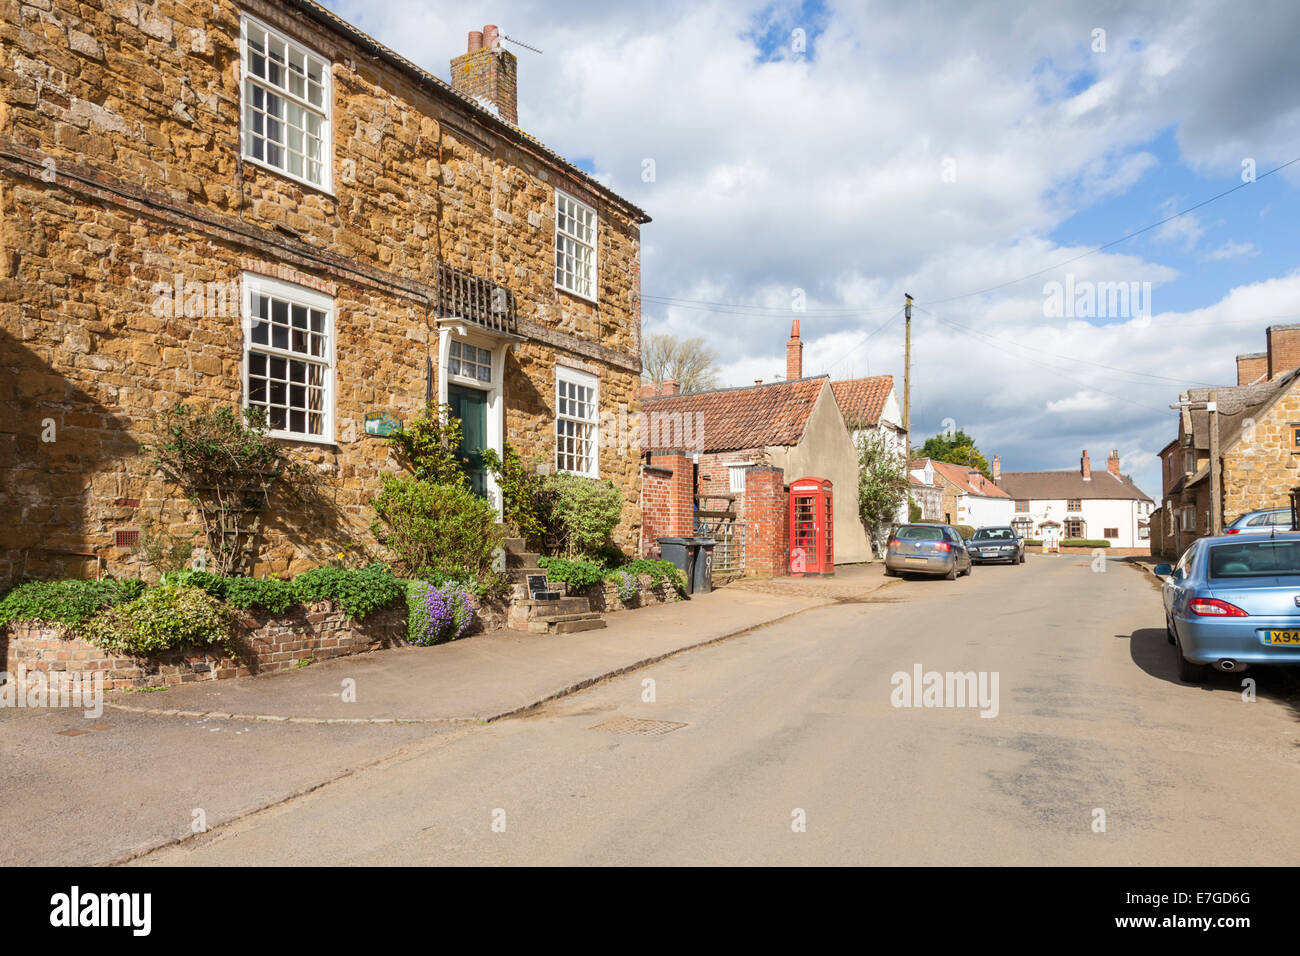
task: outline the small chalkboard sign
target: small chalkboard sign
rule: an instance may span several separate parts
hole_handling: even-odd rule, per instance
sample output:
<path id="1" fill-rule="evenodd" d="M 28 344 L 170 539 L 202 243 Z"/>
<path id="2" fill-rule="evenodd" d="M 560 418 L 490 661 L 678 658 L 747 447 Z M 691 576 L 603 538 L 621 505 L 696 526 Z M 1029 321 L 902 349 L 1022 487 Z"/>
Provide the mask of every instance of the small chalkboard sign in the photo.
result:
<path id="1" fill-rule="evenodd" d="M 364 415 L 365 433 L 372 436 L 387 437 L 400 430 L 402 426 L 401 420 L 383 412 L 369 412 Z"/>
<path id="2" fill-rule="evenodd" d="M 543 600 L 547 601 L 558 600 L 560 596 L 558 591 L 552 591 L 548 589 L 548 581 L 546 575 L 527 575 L 528 589 L 532 600 Z"/>

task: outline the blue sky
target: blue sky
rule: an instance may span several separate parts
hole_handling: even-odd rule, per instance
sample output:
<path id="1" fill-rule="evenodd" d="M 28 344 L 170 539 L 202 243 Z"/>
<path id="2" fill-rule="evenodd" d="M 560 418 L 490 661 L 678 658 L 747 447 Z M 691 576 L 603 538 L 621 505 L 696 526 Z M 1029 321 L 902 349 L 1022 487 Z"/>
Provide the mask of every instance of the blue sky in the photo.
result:
<path id="1" fill-rule="evenodd" d="M 705 339 L 718 353 L 724 385 L 779 378 L 797 291 L 807 298 L 801 318 L 806 374 L 893 374 L 902 383 L 901 293 L 912 292 L 919 306 L 913 326 L 913 435 L 918 441 L 954 420 L 1011 469 L 1074 467 L 1084 447 L 1097 456 L 1114 446 L 1144 489 L 1159 495 L 1157 453 L 1176 429 L 1168 404 L 1193 383 L 1232 384 L 1236 353 L 1261 350 L 1269 322 L 1300 321 L 1300 164 L 1098 254 L 1053 267 L 1241 183 L 1242 160 L 1251 157 L 1260 173 L 1300 155 L 1300 71 L 1294 67 L 1300 3 L 1258 2 L 1246 14 L 1225 0 L 1131 7 L 1107 0 L 1028 7 L 1018 3 L 700 2 L 665 0 L 623 5 L 584 0 L 468 2 L 328 0 L 340 14 L 443 78 L 469 31 L 490 22 L 546 52 L 518 50 L 520 125 L 649 212 L 654 221 L 642 230 L 643 329 Z M 1064 318 L 1047 315 L 1045 283 L 1151 282 L 1151 316 Z M 641 179 L 645 159 L 655 161 L 654 181 Z"/>

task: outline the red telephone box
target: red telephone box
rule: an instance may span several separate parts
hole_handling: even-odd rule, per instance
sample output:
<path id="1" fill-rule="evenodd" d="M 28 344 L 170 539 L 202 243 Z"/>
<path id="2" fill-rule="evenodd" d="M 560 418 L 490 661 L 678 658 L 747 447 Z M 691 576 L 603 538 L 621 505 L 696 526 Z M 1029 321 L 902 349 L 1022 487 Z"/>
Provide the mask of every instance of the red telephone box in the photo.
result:
<path id="1" fill-rule="evenodd" d="M 833 512 L 832 481 L 809 476 L 792 482 L 789 489 L 789 520 L 790 572 L 793 577 L 811 574 L 834 574 L 833 549 Z"/>

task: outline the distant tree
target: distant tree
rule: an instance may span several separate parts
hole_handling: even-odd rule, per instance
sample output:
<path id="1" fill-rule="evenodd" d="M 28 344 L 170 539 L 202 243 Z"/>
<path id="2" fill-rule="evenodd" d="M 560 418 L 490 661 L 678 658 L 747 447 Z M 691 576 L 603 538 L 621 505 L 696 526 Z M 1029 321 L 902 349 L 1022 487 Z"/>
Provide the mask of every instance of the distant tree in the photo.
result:
<path id="1" fill-rule="evenodd" d="M 667 380 L 677 380 L 682 393 L 708 390 L 717 387 L 716 353 L 705 342 L 703 338 L 680 339 L 668 334 L 656 333 L 645 336 L 642 343 L 643 381 L 657 385 Z"/>
<path id="2" fill-rule="evenodd" d="M 943 432 L 927 439 L 923 446 L 915 453 L 917 457 L 929 458 L 939 461 L 957 464 L 975 468 L 987 477 L 991 477 L 989 462 L 977 447 L 974 439 L 962 430 Z"/>
<path id="3" fill-rule="evenodd" d="M 910 484 L 905 459 L 878 434 L 871 432 L 860 435 L 857 446 L 859 463 L 858 497 L 860 518 L 878 553 L 882 552 L 881 543 L 886 540 L 890 524 L 896 519 L 901 505 L 909 499 Z"/>

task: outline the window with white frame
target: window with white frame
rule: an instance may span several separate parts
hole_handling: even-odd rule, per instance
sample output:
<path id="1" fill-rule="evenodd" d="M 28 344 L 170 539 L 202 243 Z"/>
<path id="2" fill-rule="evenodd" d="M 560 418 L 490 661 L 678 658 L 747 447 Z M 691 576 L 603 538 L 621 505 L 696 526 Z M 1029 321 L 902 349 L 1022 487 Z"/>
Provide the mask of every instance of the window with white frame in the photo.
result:
<path id="1" fill-rule="evenodd" d="M 330 190 L 330 63 L 252 18 L 245 15 L 242 20 L 242 57 L 243 91 L 242 156 L 323 189 Z"/>
<path id="2" fill-rule="evenodd" d="M 594 209 L 556 190 L 555 276 L 555 283 L 557 287 L 590 299 L 596 299 L 596 259 L 597 215 Z"/>
<path id="3" fill-rule="evenodd" d="M 450 352 L 448 362 L 448 374 L 470 378 L 483 383 L 491 383 L 491 354 L 490 350 L 453 340 L 450 345 Z"/>
<path id="4" fill-rule="evenodd" d="M 729 490 L 733 493 L 744 493 L 746 482 L 746 471 L 752 464 L 752 462 L 744 462 L 729 464 L 728 468 L 729 482 Z"/>
<path id="5" fill-rule="evenodd" d="M 556 467 L 558 471 L 598 478 L 598 384 L 595 376 L 575 370 L 556 366 Z"/>
<path id="6" fill-rule="evenodd" d="M 265 413 L 268 429 L 273 436 L 321 441 L 334 441 L 333 393 L 334 383 L 333 355 L 334 299 L 322 293 L 255 274 L 244 273 L 244 337 L 245 407 L 261 409 Z"/>

